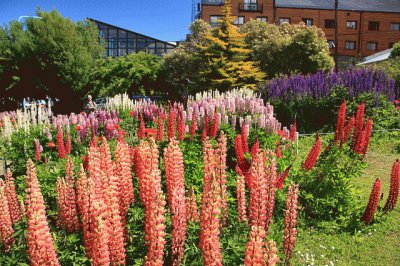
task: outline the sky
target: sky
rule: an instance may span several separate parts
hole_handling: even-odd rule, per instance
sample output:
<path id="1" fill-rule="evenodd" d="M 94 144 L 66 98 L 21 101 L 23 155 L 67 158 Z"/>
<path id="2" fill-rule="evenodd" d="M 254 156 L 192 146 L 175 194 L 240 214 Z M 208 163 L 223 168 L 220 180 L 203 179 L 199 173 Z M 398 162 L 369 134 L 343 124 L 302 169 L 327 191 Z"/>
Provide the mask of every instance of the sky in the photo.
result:
<path id="1" fill-rule="evenodd" d="M 162 40 L 167 41 L 175 41 L 184 40 L 188 32 L 188 28 L 191 22 L 192 4 L 192 0 L 98 0 L 0 0 L 0 25 L 3 26 L 7 24 L 12 20 L 17 20 L 21 16 L 30 16 L 34 15 L 37 7 L 45 11 L 50 11 L 55 8 L 65 17 L 67 17 L 74 21 L 83 20 L 87 18 L 91 18 Z"/>

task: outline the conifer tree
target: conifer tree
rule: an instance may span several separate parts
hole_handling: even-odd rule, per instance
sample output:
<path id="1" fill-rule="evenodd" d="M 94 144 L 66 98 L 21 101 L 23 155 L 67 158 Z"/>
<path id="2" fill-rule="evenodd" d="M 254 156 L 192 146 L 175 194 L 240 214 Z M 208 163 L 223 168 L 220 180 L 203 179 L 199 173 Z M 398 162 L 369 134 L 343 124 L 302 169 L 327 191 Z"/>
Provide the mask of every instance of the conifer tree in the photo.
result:
<path id="1" fill-rule="evenodd" d="M 258 82 L 262 81 L 265 76 L 258 66 L 249 58 L 252 50 L 247 47 L 245 41 L 245 35 L 239 32 L 238 28 L 233 24 L 234 18 L 232 15 L 231 4 L 231 0 L 226 0 L 223 9 L 223 15 L 218 26 L 208 33 L 205 37 L 207 41 L 204 45 L 199 45 L 199 53 L 196 55 L 207 62 L 199 73 L 199 81 L 206 87 L 213 89 L 217 89 L 221 91 L 228 90 L 237 87 L 245 87 L 255 89 Z"/>

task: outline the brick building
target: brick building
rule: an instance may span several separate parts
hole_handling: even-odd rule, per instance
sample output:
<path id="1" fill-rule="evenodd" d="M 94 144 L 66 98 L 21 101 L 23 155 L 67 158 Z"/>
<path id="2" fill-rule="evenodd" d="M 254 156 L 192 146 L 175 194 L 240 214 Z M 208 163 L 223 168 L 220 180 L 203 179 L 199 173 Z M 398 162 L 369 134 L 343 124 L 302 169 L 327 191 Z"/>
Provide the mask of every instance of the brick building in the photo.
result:
<path id="1" fill-rule="evenodd" d="M 337 8 L 335 10 L 335 0 L 231 0 L 233 14 L 236 18 L 234 23 L 240 25 L 251 19 L 255 19 L 278 24 L 286 22 L 295 24 L 302 22 L 310 26 L 314 25 L 320 28 L 325 32 L 332 55 L 337 51 L 337 56 L 354 57 L 364 57 L 392 47 L 394 43 L 400 41 L 400 0 L 339 0 Z M 216 23 L 221 15 L 221 8 L 223 4 L 224 0 L 201 0 L 198 5 L 199 9 L 199 17 L 212 24 Z M 338 34 L 336 39 L 335 28 L 337 24 L 338 29 Z M 338 23 L 334 20 L 337 15 Z"/>

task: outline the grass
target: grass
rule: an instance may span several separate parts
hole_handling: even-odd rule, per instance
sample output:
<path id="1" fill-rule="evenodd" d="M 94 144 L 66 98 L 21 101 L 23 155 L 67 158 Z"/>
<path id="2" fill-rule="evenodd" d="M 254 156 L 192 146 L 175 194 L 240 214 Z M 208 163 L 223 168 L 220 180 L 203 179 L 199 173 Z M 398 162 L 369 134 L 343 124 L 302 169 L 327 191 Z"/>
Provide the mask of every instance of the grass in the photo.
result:
<path id="1" fill-rule="evenodd" d="M 335 231 L 331 232 L 313 229 L 299 230 L 295 255 L 292 261 L 293 265 L 399 265 L 400 243 L 400 205 L 398 205 L 395 210 L 383 216 L 380 211 L 374 223 L 359 230 L 352 233 Z M 374 135 L 370 147 L 366 160 L 369 165 L 360 178 L 354 181 L 353 185 L 360 190 L 359 200 L 362 205 L 366 205 L 368 201 L 370 191 L 373 183 L 376 178 L 380 178 L 382 182 L 383 200 L 379 203 L 382 209 L 388 195 L 390 175 L 392 164 L 396 159 L 400 158 L 400 154 L 396 153 L 395 148 L 400 142 L 400 134 L 396 133 L 386 134 Z M 298 163 L 302 161 L 306 155 L 314 140 L 313 136 L 300 139 Z"/>

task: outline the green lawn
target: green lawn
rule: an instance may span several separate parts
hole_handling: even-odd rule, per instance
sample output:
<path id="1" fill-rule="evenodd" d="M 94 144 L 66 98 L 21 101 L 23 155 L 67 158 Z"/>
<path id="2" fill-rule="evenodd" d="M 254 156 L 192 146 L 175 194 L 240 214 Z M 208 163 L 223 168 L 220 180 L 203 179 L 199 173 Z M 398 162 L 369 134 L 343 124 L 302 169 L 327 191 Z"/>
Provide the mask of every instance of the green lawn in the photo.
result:
<path id="1" fill-rule="evenodd" d="M 378 218 L 378 221 L 373 224 L 353 233 L 345 232 L 340 232 L 334 229 L 329 233 L 325 231 L 318 231 L 313 229 L 299 230 L 295 255 L 292 261 L 294 265 L 385 265 L 400 265 L 400 203 L 393 212 Z M 361 193 L 359 199 L 365 206 L 367 204 L 369 195 L 373 182 L 376 178 L 380 178 L 382 182 L 383 199 L 380 203 L 381 208 L 385 203 L 389 189 L 389 184 L 391 168 L 393 163 L 400 155 L 395 151 L 394 147 L 400 143 L 400 134 L 380 134 L 373 137 L 369 152 L 366 159 L 369 165 L 360 179 L 354 181 L 354 186 L 360 189 Z M 300 139 L 298 162 L 301 162 L 306 155 L 314 140 L 311 136 Z"/>

